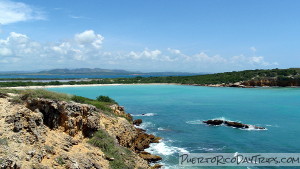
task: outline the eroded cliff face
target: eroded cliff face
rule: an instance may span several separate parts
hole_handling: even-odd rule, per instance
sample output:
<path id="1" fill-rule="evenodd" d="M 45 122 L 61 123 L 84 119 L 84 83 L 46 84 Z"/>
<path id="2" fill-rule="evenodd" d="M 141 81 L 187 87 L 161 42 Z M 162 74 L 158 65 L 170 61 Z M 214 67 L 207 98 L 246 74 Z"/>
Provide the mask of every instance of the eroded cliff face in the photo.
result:
<path id="1" fill-rule="evenodd" d="M 150 168 L 148 163 L 162 159 L 158 156 L 145 153 L 144 149 L 148 147 L 150 143 L 158 142 L 159 138 L 148 134 L 141 130 L 135 128 L 130 120 L 130 115 L 125 113 L 124 108 L 114 105 L 112 108 L 114 113 L 120 117 L 105 114 L 93 106 L 71 102 L 56 101 L 45 99 L 35 99 L 27 100 L 25 104 L 14 104 L 10 101 L 10 96 L 3 96 L 0 100 L 0 168 L 81 168 L 110 168 L 109 160 L 105 154 L 98 148 L 87 143 L 87 140 L 99 129 L 106 130 L 119 144 L 132 150 L 131 161 L 133 168 Z M 122 118 L 123 116 L 128 118 Z"/>
<path id="2" fill-rule="evenodd" d="M 281 87 L 294 86 L 300 86 L 300 81 L 299 79 L 287 78 L 265 78 L 263 79 L 251 80 L 243 82 L 242 81 L 242 85 L 249 86 L 277 86 Z"/>

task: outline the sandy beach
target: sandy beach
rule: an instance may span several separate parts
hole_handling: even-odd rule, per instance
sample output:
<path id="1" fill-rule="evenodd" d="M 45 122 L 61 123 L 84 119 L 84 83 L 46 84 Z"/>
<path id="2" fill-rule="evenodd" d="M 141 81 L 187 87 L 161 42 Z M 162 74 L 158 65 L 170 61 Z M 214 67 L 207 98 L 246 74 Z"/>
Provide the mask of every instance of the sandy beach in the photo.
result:
<path id="1" fill-rule="evenodd" d="M 135 83 L 133 84 L 91 84 L 75 85 L 54 85 L 38 86 L 26 86 L 10 87 L 0 87 L 0 88 L 9 89 L 37 89 L 54 88 L 71 87 L 84 87 L 101 86 L 112 86 L 129 85 L 179 85 L 175 83 Z"/>

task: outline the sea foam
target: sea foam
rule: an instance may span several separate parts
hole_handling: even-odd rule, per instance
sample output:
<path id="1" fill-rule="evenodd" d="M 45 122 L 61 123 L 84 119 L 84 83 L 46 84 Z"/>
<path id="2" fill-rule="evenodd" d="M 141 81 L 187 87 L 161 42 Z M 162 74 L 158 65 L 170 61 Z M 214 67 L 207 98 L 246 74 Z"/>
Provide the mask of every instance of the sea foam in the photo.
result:
<path id="1" fill-rule="evenodd" d="M 131 115 L 135 117 L 144 116 L 156 116 L 158 114 L 154 113 L 147 113 L 143 114 L 134 114 L 136 115 L 132 114 Z"/>
<path id="2" fill-rule="evenodd" d="M 188 153 L 188 151 L 186 149 L 178 147 L 172 146 L 167 145 L 165 141 L 160 141 L 162 142 L 150 144 L 150 147 L 144 150 L 152 154 L 164 155 L 166 156 L 171 155 L 177 153 Z"/>

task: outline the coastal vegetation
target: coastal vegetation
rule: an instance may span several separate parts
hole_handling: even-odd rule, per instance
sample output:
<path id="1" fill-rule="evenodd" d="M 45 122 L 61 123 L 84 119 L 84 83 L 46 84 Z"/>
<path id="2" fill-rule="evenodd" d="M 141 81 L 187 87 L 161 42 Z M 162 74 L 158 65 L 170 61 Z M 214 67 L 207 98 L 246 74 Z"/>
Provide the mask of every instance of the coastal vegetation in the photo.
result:
<path id="1" fill-rule="evenodd" d="M 0 82 L 0 87 L 6 87 L 29 86 L 36 86 L 59 85 L 77 85 L 100 84 L 123 84 L 146 83 L 165 83 L 188 84 L 198 85 L 221 84 L 228 84 L 233 83 L 240 82 L 247 86 L 258 86 L 262 85 L 271 86 L 300 86 L 300 68 L 291 68 L 289 69 L 282 69 L 260 70 L 261 69 L 253 70 L 237 71 L 221 73 L 201 75 L 189 76 L 176 76 L 154 77 L 143 77 L 139 76 L 132 78 L 112 78 L 92 79 L 88 81 L 71 81 L 63 82 L 59 81 L 43 82 L 21 81 Z"/>
<path id="2" fill-rule="evenodd" d="M 104 113 L 116 116 L 115 114 L 112 114 L 112 109 L 109 107 L 114 104 L 118 104 L 116 101 L 107 96 L 101 96 L 103 95 L 98 96 L 96 100 L 80 96 L 54 92 L 42 89 L 28 89 L 24 90 L 8 89 L 0 89 L 0 94 L 12 93 L 17 94 L 16 96 L 12 96 L 12 97 L 11 101 L 15 103 L 22 103 L 24 100 L 31 99 L 41 98 L 54 100 L 61 101 L 66 101 L 68 102 L 73 101 L 78 103 L 89 104 L 94 106 L 99 109 L 100 109 L 105 112 Z"/>
<path id="3" fill-rule="evenodd" d="M 89 143 L 99 148 L 105 153 L 106 157 L 109 161 L 110 165 L 112 168 L 127 169 L 134 168 L 134 166 L 130 166 L 125 162 L 127 157 L 128 158 L 129 158 L 131 154 L 131 151 L 128 150 L 123 147 L 119 146 L 111 136 L 105 131 L 100 129 L 94 135 L 88 142 Z"/>

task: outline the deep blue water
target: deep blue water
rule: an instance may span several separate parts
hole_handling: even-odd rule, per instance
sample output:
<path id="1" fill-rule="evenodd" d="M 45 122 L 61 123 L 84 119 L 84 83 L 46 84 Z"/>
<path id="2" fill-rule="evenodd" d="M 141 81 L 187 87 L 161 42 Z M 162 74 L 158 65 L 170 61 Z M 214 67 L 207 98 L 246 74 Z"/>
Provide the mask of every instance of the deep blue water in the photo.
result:
<path id="1" fill-rule="evenodd" d="M 121 105 L 125 106 L 127 112 L 131 113 L 136 118 L 141 118 L 144 122 L 142 126 L 147 129 L 147 131 L 163 138 L 162 142 L 158 144 L 154 144 L 147 150 L 163 157 L 162 163 L 169 168 L 178 168 L 178 152 L 203 153 L 207 152 L 226 153 L 300 153 L 300 128 L 299 124 L 300 116 L 300 88 L 221 88 L 190 86 L 168 85 L 125 85 L 123 86 L 78 87 L 66 88 L 52 88 L 48 90 L 80 95 L 91 98 L 95 98 L 99 95 L 106 95 L 112 97 Z M 202 124 L 202 120 L 213 119 L 215 118 L 221 118 L 264 127 L 268 129 L 263 131 L 251 130 L 241 130 L 223 126 L 213 127 Z M 148 116 L 140 116 L 145 113 Z"/>

